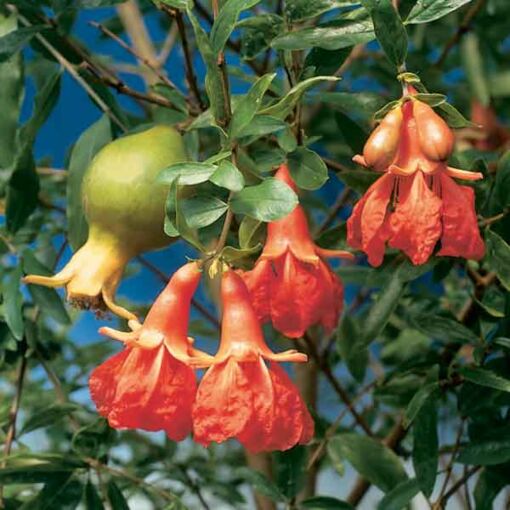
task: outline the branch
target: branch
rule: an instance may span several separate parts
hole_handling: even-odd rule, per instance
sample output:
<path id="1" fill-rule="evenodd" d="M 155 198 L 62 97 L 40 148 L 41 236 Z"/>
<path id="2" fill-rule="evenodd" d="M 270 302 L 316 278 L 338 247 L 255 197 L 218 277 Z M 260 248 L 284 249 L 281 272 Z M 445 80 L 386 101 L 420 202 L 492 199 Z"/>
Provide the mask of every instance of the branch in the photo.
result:
<path id="1" fill-rule="evenodd" d="M 3 469 L 6 465 L 7 459 L 11 452 L 13 442 L 16 435 L 16 424 L 21 401 L 21 399 L 26 372 L 27 366 L 27 359 L 25 349 L 23 349 L 22 356 L 18 369 L 16 377 L 16 387 L 14 396 L 9 413 L 9 423 L 6 435 L 3 454 L 4 458 L 0 465 Z M 0 485 L 0 508 L 4 508 L 3 495 L 4 485 Z"/>
<path id="2" fill-rule="evenodd" d="M 159 61 L 156 67 L 153 62 L 136 51 L 127 44 L 119 37 L 100 23 L 94 21 L 90 21 L 89 24 L 99 30 L 105 35 L 109 37 L 113 40 L 129 53 L 134 56 L 157 76 L 159 80 L 169 86 L 169 87 L 177 90 L 177 86 L 159 69 Z"/>
<path id="3" fill-rule="evenodd" d="M 310 337 L 306 333 L 303 338 L 310 356 L 317 362 L 319 368 L 323 373 L 337 394 L 347 407 L 358 425 L 361 427 L 368 436 L 373 437 L 374 435 L 366 421 L 356 410 L 346 390 L 341 385 L 333 373 L 327 361 L 320 356 L 315 345 Z"/>
<path id="4" fill-rule="evenodd" d="M 444 63 L 450 52 L 460 41 L 464 35 L 469 31 L 471 22 L 484 5 L 486 0 L 477 0 L 470 8 L 459 25 L 457 30 L 447 43 L 438 59 L 434 65 L 436 67 L 441 67 Z"/>
<path id="5" fill-rule="evenodd" d="M 135 49 L 134 55 L 144 63 L 149 62 L 150 72 L 145 73 L 145 80 L 148 85 L 152 85 L 158 82 L 159 74 L 153 70 L 160 68 L 160 63 L 157 57 L 156 51 L 145 24 L 143 20 L 143 17 L 136 0 L 129 0 L 117 6 L 117 11 L 124 27 L 132 42 Z"/>

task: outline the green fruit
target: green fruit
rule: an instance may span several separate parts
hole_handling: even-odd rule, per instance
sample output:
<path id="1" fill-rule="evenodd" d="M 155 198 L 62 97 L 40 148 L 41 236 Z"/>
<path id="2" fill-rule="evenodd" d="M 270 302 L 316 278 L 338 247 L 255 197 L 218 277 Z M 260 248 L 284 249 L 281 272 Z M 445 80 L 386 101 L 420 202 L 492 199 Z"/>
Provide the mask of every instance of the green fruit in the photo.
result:
<path id="1" fill-rule="evenodd" d="M 74 255 L 66 266 L 54 277 L 30 275 L 25 278 L 25 282 L 54 287 L 65 286 L 70 300 L 83 307 L 96 309 L 107 308 L 128 320 L 136 318 L 134 314 L 116 304 L 113 297 L 128 261 L 142 252 L 162 247 L 172 241 L 164 234 L 165 203 L 168 187 L 157 181 L 159 172 L 172 164 L 186 160 L 186 151 L 181 137 L 175 129 L 169 126 L 159 125 L 142 132 L 120 138 L 105 146 L 95 157 L 85 174 L 82 189 L 84 210 L 89 224 L 89 233 L 87 241 Z"/>

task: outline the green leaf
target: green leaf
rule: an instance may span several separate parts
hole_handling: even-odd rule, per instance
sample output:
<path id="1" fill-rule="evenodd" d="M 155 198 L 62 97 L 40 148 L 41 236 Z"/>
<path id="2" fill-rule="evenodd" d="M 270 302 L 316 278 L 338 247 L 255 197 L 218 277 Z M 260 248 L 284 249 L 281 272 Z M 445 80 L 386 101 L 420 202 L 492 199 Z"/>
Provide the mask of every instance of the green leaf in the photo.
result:
<path id="1" fill-rule="evenodd" d="M 219 14 L 212 27 L 210 37 L 212 50 L 216 56 L 222 51 L 234 28 L 241 12 L 256 5 L 261 0 L 227 0 L 221 8 Z"/>
<path id="2" fill-rule="evenodd" d="M 246 187 L 241 191 L 235 194 L 231 200 L 229 205 L 235 214 L 243 214 L 259 220 L 267 222 L 274 221 L 283 217 L 290 213 L 294 209 L 298 202 L 297 196 L 289 186 L 281 181 L 270 177 L 258 185 Z"/>
<path id="3" fill-rule="evenodd" d="M 402 510 L 418 493 L 420 489 L 416 479 L 410 479 L 401 483 L 385 495 L 380 502 L 378 506 L 378 510 Z"/>
<path id="4" fill-rule="evenodd" d="M 51 481 L 47 482 L 43 488 L 35 498 L 22 505 L 21 510 L 53 510 L 58 508 L 60 510 L 74 510 L 80 502 L 82 497 L 83 487 L 79 480 L 72 476 L 72 473 L 64 473 L 60 474 L 56 474 Z"/>
<path id="5" fill-rule="evenodd" d="M 434 339 L 449 343 L 453 342 L 478 344 L 481 339 L 465 326 L 453 318 L 437 315 L 433 315 L 429 313 L 425 313 L 411 317 L 411 322 L 414 327 L 424 334 Z"/>
<path id="6" fill-rule="evenodd" d="M 251 248 L 253 244 L 252 241 L 262 223 L 261 221 L 252 218 L 246 215 L 241 222 L 238 234 L 240 247 L 243 249 L 247 249 Z"/>
<path id="7" fill-rule="evenodd" d="M 408 41 L 407 33 L 398 13 L 390 0 L 362 0 L 362 3 L 370 13 L 373 21 L 375 34 L 388 59 L 398 68 L 404 64 L 406 58 Z"/>
<path id="8" fill-rule="evenodd" d="M 362 340 L 362 335 L 358 323 L 349 315 L 345 313 L 337 333 L 337 346 L 339 354 L 345 362 L 350 373 L 358 382 L 362 382 L 364 378 L 369 359 L 367 347 Z"/>
<path id="9" fill-rule="evenodd" d="M 494 508 L 493 502 L 503 488 L 508 485 L 508 465 L 506 469 L 502 467 L 485 467 L 479 476 L 474 491 L 474 498 L 476 506 L 476 510 L 493 510 Z"/>
<path id="10" fill-rule="evenodd" d="M 194 31 L 196 43 L 199 50 L 205 63 L 207 71 L 205 79 L 205 86 L 211 107 L 211 111 L 215 120 L 219 126 L 224 126 L 226 122 L 226 107 L 227 101 L 223 86 L 221 72 L 217 62 L 217 56 L 212 48 L 207 34 L 189 7 L 187 13 Z M 228 0 L 231 2 L 237 2 L 241 0 Z"/>
<path id="11" fill-rule="evenodd" d="M 20 264 L 7 276 L 7 280 L 4 285 L 2 293 L 3 299 L 3 311 L 5 320 L 12 334 L 18 340 L 22 340 L 24 333 L 24 324 L 22 307 L 23 305 L 23 298 L 20 289 L 20 282 L 22 275 L 22 269 Z"/>
<path id="12" fill-rule="evenodd" d="M 482 105 L 487 106 L 490 104 L 490 92 L 484 60 L 481 53 L 479 45 L 478 36 L 473 32 L 466 33 L 461 41 L 461 56 L 463 65 L 470 88 L 471 92 Z"/>
<path id="13" fill-rule="evenodd" d="M 328 453 L 346 458 L 359 474 L 365 478 L 384 492 L 388 492 L 403 482 L 407 480 L 407 476 L 399 458 L 393 451 L 376 440 L 366 436 L 362 436 L 355 433 L 344 433 L 336 436 L 331 439 L 328 445 Z"/>
<path id="14" fill-rule="evenodd" d="M 161 3 L 169 6 L 176 9 L 182 10 L 191 9 L 193 4 L 192 0 L 159 0 L 157 1 Z M 120 1 L 124 1 L 126 0 L 122 0 Z"/>
<path id="15" fill-rule="evenodd" d="M 398 273 L 395 273 L 394 277 L 389 279 L 382 289 L 375 303 L 373 304 L 364 321 L 363 332 L 363 342 L 367 345 L 373 341 L 384 329 L 404 292 L 406 285 L 405 280 L 399 277 Z"/>
<path id="16" fill-rule="evenodd" d="M 353 510 L 354 507 L 348 503 L 337 499 L 332 497 L 324 496 L 316 496 L 304 500 L 300 503 L 299 507 L 304 509 L 311 510 Z"/>
<path id="17" fill-rule="evenodd" d="M 460 367 L 459 372 L 465 379 L 478 385 L 489 387 L 506 392 L 510 392 L 510 380 L 502 377 L 489 370 L 481 368 L 464 367 Z"/>
<path id="18" fill-rule="evenodd" d="M 83 497 L 83 502 L 86 510 L 104 510 L 104 506 L 96 488 L 93 483 L 89 480 L 86 485 Z"/>
<path id="19" fill-rule="evenodd" d="M 498 162 L 498 163 L 494 187 L 496 196 L 500 207 L 505 208 L 510 207 L 510 151 L 506 151 L 501 157 Z"/>
<path id="20" fill-rule="evenodd" d="M 20 51 L 30 40 L 33 36 L 45 28 L 43 25 L 35 25 L 30 27 L 22 27 L 8 33 L 0 37 L 0 63 L 4 62 Z"/>
<path id="21" fill-rule="evenodd" d="M 335 112 L 335 119 L 343 137 L 347 144 L 351 149 L 353 154 L 363 154 L 363 148 L 367 138 L 367 134 L 363 128 L 356 122 L 352 120 L 349 116 L 341 112 Z"/>
<path id="22" fill-rule="evenodd" d="M 34 302 L 42 311 L 46 313 L 59 323 L 65 325 L 69 325 L 71 321 L 59 295 L 56 290 L 38 285 L 28 285 L 28 289 Z M 46 276 L 50 276 L 53 272 L 36 259 L 31 250 L 24 250 L 22 258 L 23 262 L 23 269 L 26 274 L 33 274 Z"/>
<path id="23" fill-rule="evenodd" d="M 244 176 L 231 161 L 225 160 L 220 163 L 218 167 L 208 180 L 213 183 L 219 186 L 230 190 L 236 192 L 240 191 L 244 188 L 245 184 Z"/>
<path id="24" fill-rule="evenodd" d="M 275 452 L 274 456 L 276 465 L 276 479 L 277 485 L 283 494 L 290 499 L 294 498 L 303 486 L 306 478 L 306 470 L 307 452 L 305 446 L 297 445 L 289 450 L 282 452 Z"/>
<path id="25" fill-rule="evenodd" d="M 82 133 L 73 148 L 71 153 L 68 171 L 67 186 L 67 203 L 66 210 L 68 226 L 68 239 L 71 246 L 74 251 L 78 250 L 86 241 L 88 234 L 88 226 L 84 213 L 81 192 L 81 188 L 84 175 L 93 158 L 99 151 L 103 147 L 112 140 L 111 124 L 109 118 L 104 114 L 97 122 L 93 124 Z"/>
<path id="26" fill-rule="evenodd" d="M 431 398 L 434 399 L 439 390 L 439 386 L 438 383 L 430 383 L 421 387 L 415 394 L 412 399 L 409 403 L 406 410 L 405 417 L 405 427 L 408 427 L 414 420 L 422 408 Z"/>
<path id="27" fill-rule="evenodd" d="M 261 473 L 255 470 L 247 468 L 241 468 L 237 470 L 238 476 L 247 481 L 253 488 L 256 491 L 262 495 L 276 502 L 282 502 L 287 501 L 286 497 L 273 482 Z"/>
<path id="28" fill-rule="evenodd" d="M 254 137 L 258 138 L 269 134 L 278 133 L 287 128 L 287 124 L 283 120 L 267 115 L 256 115 L 249 124 L 242 129 L 238 134 L 238 138 L 249 137 Z"/>
<path id="29" fill-rule="evenodd" d="M 299 188 L 310 190 L 314 190 L 319 188 L 328 180 L 328 172 L 327 167 L 318 154 L 311 150 L 304 147 L 299 147 L 288 155 L 288 164 L 291 175 Z"/>
<path id="30" fill-rule="evenodd" d="M 293 23 L 303 21 L 320 15 L 324 13 L 341 7 L 352 6 L 358 3 L 354 0 L 290 0 L 285 3 L 285 14 L 288 22 Z"/>
<path id="31" fill-rule="evenodd" d="M 252 16 L 240 21 L 236 27 L 242 30 L 241 39 L 241 56 L 246 60 L 250 60 L 254 58 L 262 52 L 268 49 L 273 39 L 283 31 L 283 18 L 277 15 L 265 13 L 260 15 Z"/>
<path id="32" fill-rule="evenodd" d="M 331 50 L 336 50 L 353 46 L 357 44 L 367 43 L 375 38 L 374 29 L 372 19 L 356 21 L 336 20 L 311 28 L 304 28 L 283 34 L 273 40 L 272 47 L 278 50 L 303 50 L 315 47 Z"/>
<path id="33" fill-rule="evenodd" d="M 263 97 L 276 75 L 275 73 L 271 73 L 258 78 L 246 95 L 242 97 L 240 101 L 238 101 L 233 113 L 229 128 L 229 133 L 232 138 L 236 138 L 245 128 L 249 126 L 261 106 Z"/>
<path id="34" fill-rule="evenodd" d="M 24 424 L 21 430 L 21 434 L 25 434 L 33 431 L 39 428 L 46 427 L 56 423 L 73 412 L 80 408 L 78 405 L 72 404 L 53 404 L 48 407 L 42 409 L 38 409 L 36 413 L 29 417 Z"/>
<path id="35" fill-rule="evenodd" d="M 413 450 L 412 454 L 413 464 L 419 488 L 428 499 L 432 493 L 435 485 L 439 459 L 439 445 L 437 425 L 438 418 L 437 415 L 438 405 L 437 398 L 436 387 L 433 392 L 427 395 L 427 398 L 421 404 L 414 418 L 413 433 Z"/>
<path id="36" fill-rule="evenodd" d="M 425 103 L 434 108 L 445 103 L 447 99 L 446 95 L 434 93 L 416 93 L 413 97 L 418 100 Z"/>
<path id="37" fill-rule="evenodd" d="M 350 48 L 345 48 L 337 50 L 329 50 L 317 47 L 311 49 L 308 53 L 305 60 L 304 67 L 306 69 L 313 68 L 313 75 L 317 76 L 320 75 L 333 75 L 347 59 L 350 53 Z M 321 99 L 325 96 L 321 95 Z"/>
<path id="38" fill-rule="evenodd" d="M 500 440 L 495 440 L 479 442 L 473 442 L 461 448 L 457 460 L 461 464 L 480 465 L 487 466 L 501 464 L 510 461 L 510 439 L 502 439 Z"/>
<path id="39" fill-rule="evenodd" d="M 488 263 L 491 268 L 496 272 L 498 278 L 507 291 L 510 291 L 510 246 L 496 233 L 490 230 L 486 230 L 486 247 Z"/>
<path id="40" fill-rule="evenodd" d="M 181 162 L 183 163 L 178 163 L 164 169 L 158 174 L 158 181 L 163 183 L 170 184 L 179 178 L 179 185 L 193 185 L 205 182 L 215 173 L 218 167 L 214 164 L 203 162 Z"/>
<path id="41" fill-rule="evenodd" d="M 438 105 L 439 114 L 441 115 L 450 127 L 454 129 L 458 129 L 468 127 L 473 127 L 477 126 L 468 120 L 454 107 L 449 103 L 445 102 Z"/>
<path id="42" fill-rule="evenodd" d="M 416 24 L 421 23 L 426 23 L 433 21 L 442 17 L 457 9 L 472 0 L 418 0 L 406 19 L 406 23 Z"/>
<path id="43" fill-rule="evenodd" d="M 24 85 L 22 58 L 20 53 L 7 61 L 0 64 L 0 89 L 2 93 L 0 96 L 0 105 L 2 113 L 0 117 L 0 169 L 7 169 L 13 162 L 16 151 L 16 138 L 23 95 Z M 15 14 L 7 18 L 0 13 L 0 36 L 11 33 L 17 28 L 17 22 Z"/>
<path id="44" fill-rule="evenodd" d="M 112 510 L 130 510 L 127 501 L 119 488 L 116 483 L 112 480 L 110 480 L 107 485 L 107 494 Z"/>
<path id="45" fill-rule="evenodd" d="M 316 76 L 303 81 L 294 86 L 284 97 L 274 104 L 259 111 L 260 114 L 269 115 L 283 119 L 289 115 L 297 103 L 298 103 L 305 92 L 312 87 L 322 82 L 331 82 L 338 81 L 339 78 L 327 76 Z"/>
<path id="46" fill-rule="evenodd" d="M 213 196 L 208 196 L 201 195 L 180 200 L 181 211 L 186 220 L 187 225 L 193 229 L 200 229 L 212 224 L 220 218 L 228 210 L 228 205 L 221 200 Z"/>

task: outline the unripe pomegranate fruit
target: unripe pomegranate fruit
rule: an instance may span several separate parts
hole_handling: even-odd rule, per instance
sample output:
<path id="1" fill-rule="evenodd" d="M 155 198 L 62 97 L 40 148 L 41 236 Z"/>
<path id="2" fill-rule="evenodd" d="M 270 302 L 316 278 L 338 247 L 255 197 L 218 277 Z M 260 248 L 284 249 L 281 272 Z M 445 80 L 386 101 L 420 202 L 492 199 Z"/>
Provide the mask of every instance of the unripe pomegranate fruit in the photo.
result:
<path id="1" fill-rule="evenodd" d="M 385 171 L 394 160 L 397 152 L 400 135 L 400 129 L 403 117 L 401 108 L 397 107 L 388 113 L 382 120 L 378 127 L 372 133 L 366 143 L 363 150 L 363 156 L 367 166 L 371 167 L 378 171 Z"/>
<path id="2" fill-rule="evenodd" d="M 24 282 L 52 287 L 66 286 L 68 299 L 82 308 L 102 309 L 106 307 L 116 314 L 129 320 L 137 318 L 134 314 L 115 303 L 115 293 L 126 265 L 130 259 L 145 251 L 160 248 L 172 242 L 164 233 L 165 202 L 168 189 L 166 185 L 157 182 L 157 176 L 162 169 L 186 159 L 185 148 L 180 134 L 172 127 L 159 125 L 142 132 L 120 138 L 105 146 L 94 158 L 85 174 L 82 189 L 82 197 L 85 214 L 89 224 L 89 233 L 87 241 L 74 255 L 66 266 L 54 277 L 30 275 L 25 278 Z"/>
<path id="3" fill-rule="evenodd" d="M 454 134 L 445 121 L 428 105 L 417 100 L 413 102 L 413 114 L 416 124 L 421 148 L 425 156 L 434 161 L 445 161 L 452 153 L 455 141 Z"/>

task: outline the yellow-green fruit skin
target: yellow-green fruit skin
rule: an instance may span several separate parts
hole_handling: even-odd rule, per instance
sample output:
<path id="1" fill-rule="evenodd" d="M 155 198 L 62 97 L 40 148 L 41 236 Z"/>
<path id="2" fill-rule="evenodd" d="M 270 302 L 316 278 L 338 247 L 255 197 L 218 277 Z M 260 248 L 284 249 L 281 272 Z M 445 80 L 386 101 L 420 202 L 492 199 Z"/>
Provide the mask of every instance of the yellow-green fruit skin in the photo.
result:
<path id="1" fill-rule="evenodd" d="M 172 240 L 164 234 L 165 203 L 169 185 L 158 182 L 158 175 L 164 168 L 187 159 L 185 147 L 181 136 L 174 128 L 164 125 L 158 125 L 142 132 L 120 138 L 104 147 L 95 157 L 85 174 L 82 189 L 82 196 L 86 218 L 94 234 L 100 237 L 115 237 L 130 252 L 135 253 L 163 247 Z"/>

